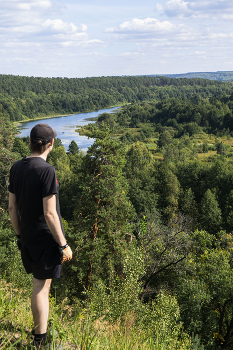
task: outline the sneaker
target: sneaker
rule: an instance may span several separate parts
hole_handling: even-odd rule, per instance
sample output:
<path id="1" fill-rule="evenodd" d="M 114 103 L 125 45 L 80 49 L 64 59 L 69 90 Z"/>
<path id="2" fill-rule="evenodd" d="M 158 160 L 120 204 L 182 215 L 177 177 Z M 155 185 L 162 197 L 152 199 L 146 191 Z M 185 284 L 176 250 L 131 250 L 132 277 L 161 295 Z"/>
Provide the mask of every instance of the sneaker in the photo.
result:
<path id="1" fill-rule="evenodd" d="M 34 339 L 33 342 L 33 349 L 42 350 L 63 350 L 63 346 L 61 344 L 57 344 L 53 342 L 49 342 L 48 337 L 41 340 L 38 340 Z"/>
<path id="2" fill-rule="evenodd" d="M 50 345 L 52 344 L 45 343 L 43 340 L 35 340 L 34 338 L 33 343 L 33 348 L 39 350 L 48 350 L 52 349 Z"/>

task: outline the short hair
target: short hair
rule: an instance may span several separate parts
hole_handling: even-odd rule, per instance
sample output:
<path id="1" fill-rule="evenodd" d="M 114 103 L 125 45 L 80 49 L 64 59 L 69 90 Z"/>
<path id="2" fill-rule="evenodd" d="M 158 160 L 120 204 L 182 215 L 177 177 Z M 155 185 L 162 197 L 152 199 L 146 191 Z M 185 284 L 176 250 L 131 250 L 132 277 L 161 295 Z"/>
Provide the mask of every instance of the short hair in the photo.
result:
<path id="1" fill-rule="evenodd" d="M 51 145 L 51 141 L 47 142 L 49 143 L 44 144 L 43 141 L 39 140 L 32 140 L 31 138 L 30 143 L 30 148 L 32 152 L 33 153 L 37 153 L 41 154 L 45 152 Z"/>

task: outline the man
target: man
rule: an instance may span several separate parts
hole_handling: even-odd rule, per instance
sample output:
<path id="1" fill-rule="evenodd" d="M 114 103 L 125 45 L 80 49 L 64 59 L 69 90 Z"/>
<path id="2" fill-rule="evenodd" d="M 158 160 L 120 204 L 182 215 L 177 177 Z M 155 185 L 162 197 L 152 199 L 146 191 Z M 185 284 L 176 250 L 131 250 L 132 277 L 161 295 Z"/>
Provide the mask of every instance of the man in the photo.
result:
<path id="1" fill-rule="evenodd" d="M 32 151 L 31 155 L 16 162 L 12 167 L 10 173 L 9 196 L 9 212 L 11 220 L 17 236 L 17 243 L 21 253 L 22 261 L 27 273 L 33 273 L 33 289 L 31 301 L 31 306 L 34 323 L 34 328 L 33 332 L 34 338 L 33 345 L 39 349 L 46 348 L 47 340 L 47 325 L 49 310 L 49 292 L 52 279 L 60 277 L 61 265 L 64 261 L 69 261 L 72 257 L 72 252 L 66 241 L 60 214 L 58 192 L 58 185 L 54 167 L 47 163 L 46 160 L 53 147 L 54 139 L 57 135 L 56 131 L 46 124 L 42 123 L 34 126 L 31 131 L 30 136 L 30 146 Z"/>

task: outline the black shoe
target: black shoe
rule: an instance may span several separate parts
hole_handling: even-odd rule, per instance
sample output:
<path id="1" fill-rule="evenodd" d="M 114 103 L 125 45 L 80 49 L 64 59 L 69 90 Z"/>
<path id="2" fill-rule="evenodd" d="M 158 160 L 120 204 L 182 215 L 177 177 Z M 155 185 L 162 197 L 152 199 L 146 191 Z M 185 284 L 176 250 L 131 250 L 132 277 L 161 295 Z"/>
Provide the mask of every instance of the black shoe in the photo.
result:
<path id="1" fill-rule="evenodd" d="M 38 339 L 34 338 L 33 342 L 33 346 L 38 350 L 47 350 L 51 349 L 50 345 L 51 345 L 48 340 L 48 339 L 47 335 L 46 337 L 42 339 Z"/>
<path id="2" fill-rule="evenodd" d="M 44 338 L 40 339 L 36 339 L 36 336 L 34 330 L 32 330 L 33 346 L 33 350 L 35 349 L 40 350 L 62 350 L 63 348 L 64 347 L 60 344 L 56 344 L 53 339 L 57 336 L 57 332 L 55 331 L 53 331 L 53 335 L 49 332 Z"/>

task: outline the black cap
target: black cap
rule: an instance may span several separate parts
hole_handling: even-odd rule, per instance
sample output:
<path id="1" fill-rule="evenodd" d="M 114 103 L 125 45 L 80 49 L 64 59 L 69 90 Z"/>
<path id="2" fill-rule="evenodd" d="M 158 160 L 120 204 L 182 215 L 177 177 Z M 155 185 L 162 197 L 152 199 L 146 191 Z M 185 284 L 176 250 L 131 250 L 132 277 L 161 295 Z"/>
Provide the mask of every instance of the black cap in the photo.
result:
<path id="1" fill-rule="evenodd" d="M 55 137 L 57 136 L 57 132 L 47 124 L 43 123 L 41 123 L 36 125 L 32 128 L 32 129 L 30 133 L 30 137 L 32 141 L 39 140 L 40 140 L 45 144 L 49 142 Z"/>

